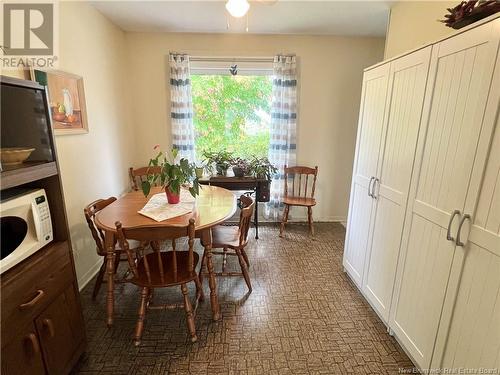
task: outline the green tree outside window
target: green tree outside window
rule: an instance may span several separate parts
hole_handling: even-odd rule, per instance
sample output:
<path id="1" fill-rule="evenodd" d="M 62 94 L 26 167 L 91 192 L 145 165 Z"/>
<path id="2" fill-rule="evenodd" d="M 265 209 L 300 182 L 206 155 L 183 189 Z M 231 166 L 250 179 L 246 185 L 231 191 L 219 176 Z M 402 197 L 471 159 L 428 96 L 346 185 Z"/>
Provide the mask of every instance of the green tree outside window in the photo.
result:
<path id="1" fill-rule="evenodd" d="M 268 156 L 272 84 L 271 77 L 267 76 L 198 75 L 191 75 L 193 104 L 194 110 L 195 144 L 197 157 L 200 161 L 204 151 L 217 151 L 226 150 L 241 158 L 264 157 Z"/>

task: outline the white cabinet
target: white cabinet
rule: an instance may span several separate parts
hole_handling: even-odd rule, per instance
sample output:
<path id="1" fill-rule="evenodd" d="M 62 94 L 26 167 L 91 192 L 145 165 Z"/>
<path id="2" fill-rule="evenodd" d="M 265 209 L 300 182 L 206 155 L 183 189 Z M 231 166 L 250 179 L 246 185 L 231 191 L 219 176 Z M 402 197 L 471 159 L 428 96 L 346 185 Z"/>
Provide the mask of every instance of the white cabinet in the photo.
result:
<path id="1" fill-rule="evenodd" d="M 344 257 L 343 262 L 344 267 L 357 285 L 361 288 L 370 224 L 370 219 L 374 204 L 370 191 L 373 178 L 377 173 L 379 166 L 378 160 L 384 124 L 384 116 L 387 94 L 390 64 L 386 64 L 369 71 L 364 74 L 361 106 L 357 140 L 356 153 L 351 191 L 350 205 Z"/>
<path id="2" fill-rule="evenodd" d="M 497 117 L 496 129 L 481 187 L 477 207 L 468 237 L 468 227 L 464 226 L 461 241 L 465 245 L 457 247 L 453 261 L 449 287 L 447 292 L 437 340 L 431 366 L 433 368 L 500 368 L 500 117 Z M 489 106 L 498 108 L 500 85 L 500 60 L 496 67 L 496 76 L 491 87 Z M 492 111 L 487 110 L 487 115 L 492 116 L 495 111 L 492 107 Z M 478 173 L 482 172 L 478 165 Z"/>
<path id="3" fill-rule="evenodd" d="M 344 256 L 344 268 L 419 368 L 492 368 L 500 366 L 500 123 L 499 117 L 500 89 L 500 60 L 499 54 L 500 16 L 412 53 L 367 70 L 365 74 Z"/>
<path id="4" fill-rule="evenodd" d="M 368 249 L 362 289 L 366 297 L 384 321 L 388 322 L 394 282 L 412 171 L 414 160 L 420 124 L 430 58 L 431 46 L 406 56 L 391 63 L 390 78 L 391 95 L 384 135 L 384 143 L 382 148 L 381 169 L 375 181 L 374 193 L 375 205 L 369 244 Z"/>
<path id="5" fill-rule="evenodd" d="M 489 141 L 495 117 L 485 113 L 498 47 L 498 35 L 491 23 L 439 43 L 433 47 L 428 88 L 426 95 L 426 112 L 423 117 L 425 134 L 423 138 L 423 152 L 417 156 L 417 163 L 414 173 L 400 255 L 394 300 L 391 311 L 390 326 L 420 368 L 429 368 L 434 347 L 456 248 L 456 232 L 465 214 L 472 215 L 473 207 L 477 199 L 477 189 L 472 185 L 480 183 L 471 179 L 474 168 L 483 169 L 485 159 L 479 146 L 481 134 Z"/>
<path id="6" fill-rule="evenodd" d="M 358 135 L 358 141 L 354 169 L 344 259 L 344 267 L 385 322 L 388 323 L 395 275 L 412 170 L 420 124 L 430 57 L 431 47 L 427 47 L 393 62 L 387 63 L 365 72 Z"/>

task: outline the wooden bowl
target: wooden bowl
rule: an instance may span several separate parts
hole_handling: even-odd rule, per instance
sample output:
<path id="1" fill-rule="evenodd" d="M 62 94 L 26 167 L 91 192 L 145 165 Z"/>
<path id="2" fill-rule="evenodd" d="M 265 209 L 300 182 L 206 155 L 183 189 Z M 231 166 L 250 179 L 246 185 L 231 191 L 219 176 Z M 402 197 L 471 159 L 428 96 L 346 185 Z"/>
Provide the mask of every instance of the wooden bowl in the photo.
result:
<path id="1" fill-rule="evenodd" d="M 22 164 L 31 154 L 35 149 L 34 148 L 11 147 L 13 148 L 0 148 L 0 157 L 2 165 L 8 166 Z"/>

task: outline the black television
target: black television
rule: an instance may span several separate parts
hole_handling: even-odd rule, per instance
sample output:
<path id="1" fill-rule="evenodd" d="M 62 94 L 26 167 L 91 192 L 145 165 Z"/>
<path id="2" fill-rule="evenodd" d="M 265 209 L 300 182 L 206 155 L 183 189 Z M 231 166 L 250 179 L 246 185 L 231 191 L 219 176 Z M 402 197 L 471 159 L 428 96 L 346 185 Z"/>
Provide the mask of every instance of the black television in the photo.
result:
<path id="1" fill-rule="evenodd" d="M 2 171 L 15 169 L 38 164 L 51 162 L 55 161 L 55 151 L 53 143 L 52 130 L 49 105 L 46 91 L 46 87 L 35 82 L 1 76 L 0 104 L 0 141 L 2 156 Z M 12 160 L 7 161 L 9 152 L 12 156 L 16 150 L 32 150 L 28 158 L 21 163 L 13 163 Z"/>

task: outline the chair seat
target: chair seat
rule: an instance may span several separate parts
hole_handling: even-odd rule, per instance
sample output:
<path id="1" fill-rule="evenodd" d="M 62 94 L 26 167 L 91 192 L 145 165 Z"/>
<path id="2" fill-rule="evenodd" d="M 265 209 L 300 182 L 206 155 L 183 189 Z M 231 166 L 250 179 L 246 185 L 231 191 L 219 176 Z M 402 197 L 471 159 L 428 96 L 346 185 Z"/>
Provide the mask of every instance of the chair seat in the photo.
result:
<path id="1" fill-rule="evenodd" d="M 288 196 L 283 198 L 283 203 L 288 205 L 295 206 L 308 206 L 308 207 L 317 205 L 316 204 L 316 200 L 314 198 L 294 197 L 292 196 Z"/>
<path id="2" fill-rule="evenodd" d="M 239 227 L 235 226 L 217 226 L 212 229 L 212 248 L 221 248 L 226 247 L 235 248 L 239 247 L 239 237 L 240 233 L 239 231 Z"/>
<path id="3" fill-rule="evenodd" d="M 176 251 L 177 268 L 177 272 L 175 275 L 174 272 L 173 258 L 174 251 L 160 252 L 160 258 L 163 265 L 163 271 L 164 277 L 162 281 L 160 271 L 160 265 L 157 252 L 156 252 L 145 255 L 145 257 L 140 259 L 137 265 L 138 272 L 140 276 L 139 278 L 134 278 L 130 281 L 133 283 L 140 286 L 161 287 L 182 284 L 194 280 L 198 275 L 194 272 L 189 272 L 188 262 L 189 252 L 187 251 Z M 151 282 L 148 281 L 144 258 L 147 258 L 151 278 Z M 195 268 L 200 257 L 195 251 L 193 254 L 193 262 Z"/>

